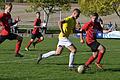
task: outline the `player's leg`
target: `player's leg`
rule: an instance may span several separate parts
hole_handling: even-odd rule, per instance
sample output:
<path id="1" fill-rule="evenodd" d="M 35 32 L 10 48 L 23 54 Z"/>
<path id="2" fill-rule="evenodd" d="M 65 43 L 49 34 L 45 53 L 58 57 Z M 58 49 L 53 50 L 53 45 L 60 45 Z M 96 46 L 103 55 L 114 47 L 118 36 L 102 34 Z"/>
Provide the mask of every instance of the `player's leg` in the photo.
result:
<path id="1" fill-rule="evenodd" d="M 42 53 L 42 58 L 47 58 L 51 56 L 57 56 L 61 54 L 62 53 L 63 47 L 62 46 L 58 46 L 56 50 L 57 51 L 51 51 L 47 53 L 43 54 Z"/>
<path id="2" fill-rule="evenodd" d="M 98 68 L 103 69 L 100 63 L 101 62 L 101 58 L 102 59 L 106 49 L 105 48 L 103 45 L 100 45 L 98 48 L 98 53 L 97 62 L 95 63 Z"/>
<path id="3" fill-rule="evenodd" d="M 75 46 L 72 44 L 71 45 L 67 47 L 70 51 L 69 58 L 69 66 L 70 68 L 74 68 L 74 57 L 77 50 Z"/>
<path id="4" fill-rule="evenodd" d="M 98 52 L 93 52 L 93 55 L 89 58 L 85 64 L 86 67 L 90 67 L 89 66 L 97 57 Z"/>
<path id="5" fill-rule="evenodd" d="M 63 47 L 62 46 L 58 46 L 56 50 L 57 51 L 52 51 L 42 54 L 40 54 L 39 58 L 38 56 L 37 65 L 40 61 L 41 60 L 47 58 L 51 56 L 57 56 L 61 54 L 63 49 Z"/>
<path id="6" fill-rule="evenodd" d="M 18 57 L 22 57 L 24 56 L 19 53 L 21 45 L 23 38 L 20 36 L 16 34 L 11 33 L 8 38 L 10 40 L 18 40 L 16 44 L 16 48 L 15 51 L 16 55 L 14 56 Z"/>
<path id="7" fill-rule="evenodd" d="M 33 43 L 34 48 L 36 44 L 42 42 L 44 39 L 43 35 L 40 33 L 37 35 L 38 40 L 37 38 L 37 41 L 33 42 Z"/>
<path id="8" fill-rule="evenodd" d="M 34 39 L 30 39 L 30 41 L 29 41 L 27 46 L 25 48 L 26 51 L 30 51 L 29 50 L 30 45 L 34 42 Z"/>
<path id="9" fill-rule="evenodd" d="M 100 42 L 99 44 L 96 40 L 95 42 L 90 43 L 92 44 L 87 44 L 91 49 L 91 50 L 93 53 L 93 55 L 89 58 L 85 64 L 86 67 L 87 65 L 87 67 L 97 58 L 98 54 L 98 48 L 100 44 Z"/>
<path id="10" fill-rule="evenodd" d="M 51 51 L 47 53 L 41 55 L 40 53 L 40 56 L 38 58 L 37 63 L 39 63 L 41 59 L 46 58 L 47 58 L 54 55 L 55 56 L 56 55 L 60 55 L 62 53 L 64 42 L 63 44 L 63 40 L 59 40 L 56 51 Z"/>
<path id="11" fill-rule="evenodd" d="M 26 51 L 29 51 L 29 48 L 30 46 L 34 41 L 37 36 L 34 34 L 32 34 L 31 37 L 31 39 L 28 43 L 28 44 L 25 48 Z"/>

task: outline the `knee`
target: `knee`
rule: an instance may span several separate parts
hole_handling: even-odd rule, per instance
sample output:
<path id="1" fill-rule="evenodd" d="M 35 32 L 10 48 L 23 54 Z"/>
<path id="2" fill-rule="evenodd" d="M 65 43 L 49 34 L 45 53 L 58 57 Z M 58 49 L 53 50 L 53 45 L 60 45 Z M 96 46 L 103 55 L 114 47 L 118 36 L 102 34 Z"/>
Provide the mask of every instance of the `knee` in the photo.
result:
<path id="1" fill-rule="evenodd" d="M 41 39 L 42 42 L 44 39 L 44 37 L 39 38 Z"/>
<path id="2" fill-rule="evenodd" d="M 98 54 L 96 52 L 95 54 L 94 52 L 93 57 L 96 58 Z"/>
<path id="3" fill-rule="evenodd" d="M 57 53 L 54 55 L 58 56 L 62 53 Z"/>
<path id="4" fill-rule="evenodd" d="M 57 56 L 59 56 L 61 53 L 62 52 L 56 51 L 55 54 Z"/>
<path id="5" fill-rule="evenodd" d="M 77 52 L 77 48 L 74 49 L 70 52 L 75 53 Z"/>
<path id="6" fill-rule="evenodd" d="M 32 42 L 35 40 L 33 39 L 29 40 Z"/>
<path id="7" fill-rule="evenodd" d="M 104 53 L 105 53 L 106 49 L 103 45 L 103 49 L 102 47 L 99 52 Z"/>

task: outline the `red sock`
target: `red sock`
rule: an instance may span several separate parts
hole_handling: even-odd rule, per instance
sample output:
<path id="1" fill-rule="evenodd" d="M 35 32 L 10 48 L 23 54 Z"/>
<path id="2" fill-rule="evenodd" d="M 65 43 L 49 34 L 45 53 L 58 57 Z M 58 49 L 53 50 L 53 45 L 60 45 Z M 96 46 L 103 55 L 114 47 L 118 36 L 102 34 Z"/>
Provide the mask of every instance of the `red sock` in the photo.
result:
<path id="1" fill-rule="evenodd" d="M 98 65 L 99 64 L 102 58 L 104 53 L 99 52 L 97 60 Z"/>
<path id="2" fill-rule="evenodd" d="M 28 45 L 25 47 L 27 48 L 31 47 L 30 46 L 33 42 L 34 41 L 29 41 Z"/>
<path id="3" fill-rule="evenodd" d="M 22 41 L 23 40 L 19 40 L 18 42 L 17 40 L 16 48 L 15 52 L 17 53 L 15 54 L 19 54 L 20 49 Z"/>
<path id="4" fill-rule="evenodd" d="M 91 56 L 85 64 L 87 66 L 91 64 L 96 58 L 92 56 Z"/>

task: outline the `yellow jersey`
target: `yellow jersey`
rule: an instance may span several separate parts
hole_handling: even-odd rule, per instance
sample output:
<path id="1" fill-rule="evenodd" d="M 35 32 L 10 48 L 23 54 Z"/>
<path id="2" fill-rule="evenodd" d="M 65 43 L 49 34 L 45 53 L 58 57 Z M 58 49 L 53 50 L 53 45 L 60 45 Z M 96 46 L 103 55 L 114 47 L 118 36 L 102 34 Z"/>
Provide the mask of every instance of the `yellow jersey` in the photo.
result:
<path id="1" fill-rule="evenodd" d="M 64 34 L 64 36 L 62 32 L 61 31 L 59 35 L 59 39 L 66 37 L 67 39 L 72 32 L 73 34 L 73 31 L 76 25 L 76 20 L 74 19 L 70 16 L 71 17 L 68 17 L 64 19 L 65 21 L 65 22 L 62 26 L 64 27 L 62 27 Z"/>

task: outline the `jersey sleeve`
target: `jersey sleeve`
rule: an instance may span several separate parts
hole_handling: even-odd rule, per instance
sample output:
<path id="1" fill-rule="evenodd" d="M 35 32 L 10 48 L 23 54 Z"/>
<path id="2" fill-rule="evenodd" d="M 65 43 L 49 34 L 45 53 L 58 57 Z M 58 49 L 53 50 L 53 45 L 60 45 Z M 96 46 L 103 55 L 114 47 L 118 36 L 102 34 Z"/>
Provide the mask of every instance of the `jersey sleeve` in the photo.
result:
<path id="1" fill-rule="evenodd" d="M 66 22 L 67 22 L 71 19 L 68 17 L 64 19 L 65 21 Z"/>
<path id="2" fill-rule="evenodd" d="M 90 24 L 89 23 L 85 23 L 82 27 L 81 30 L 84 31 L 85 31 L 89 28 Z"/>
<path id="3" fill-rule="evenodd" d="M 34 23 L 33 25 L 36 26 L 37 22 L 37 18 L 36 20 L 35 18 Z"/>

